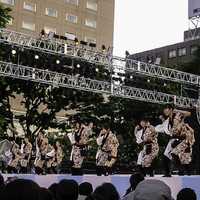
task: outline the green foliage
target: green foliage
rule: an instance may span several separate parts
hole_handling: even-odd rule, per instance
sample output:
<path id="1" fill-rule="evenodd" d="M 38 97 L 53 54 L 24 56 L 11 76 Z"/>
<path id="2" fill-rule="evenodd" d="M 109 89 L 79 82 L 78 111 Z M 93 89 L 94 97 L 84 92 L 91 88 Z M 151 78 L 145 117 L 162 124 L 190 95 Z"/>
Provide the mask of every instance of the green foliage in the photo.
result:
<path id="1" fill-rule="evenodd" d="M 11 9 L 9 8 L 5 8 L 0 2 L 0 28 L 5 28 L 8 23 L 12 17 L 10 15 Z"/>

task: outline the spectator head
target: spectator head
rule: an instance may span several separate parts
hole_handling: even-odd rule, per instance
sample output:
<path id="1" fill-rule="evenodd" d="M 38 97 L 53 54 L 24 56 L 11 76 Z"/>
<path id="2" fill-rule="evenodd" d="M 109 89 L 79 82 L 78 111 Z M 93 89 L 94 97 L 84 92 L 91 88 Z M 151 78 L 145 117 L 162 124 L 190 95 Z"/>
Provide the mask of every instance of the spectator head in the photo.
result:
<path id="1" fill-rule="evenodd" d="M 167 200 L 171 200 L 173 199 L 171 195 L 171 190 L 168 185 L 167 185 L 163 182 L 159 180 L 155 180 L 149 179 L 151 180 L 145 180 L 139 183 L 135 190 L 133 194 L 133 200 Z"/>
<path id="2" fill-rule="evenodd" d="M 105 183 L 95 189 L 94 194 L 99 196 L 103 196 L 105 200 L 119 200 L 119 195 L 116 189 L 113 184 L 109 183 Z"/>
<path id="3" fill-rule="evenodd" d="M 79 193 L 80 195 L 89 196 L 93 191 L 93 189 L 92 184 L 91 184 L 88 182 L 84 182 L 80 184 L 79 187 Z"/>
<path id="4" fill-rule="evenodd" d="M 179 192 L 177 196 L 177 200 L 197 200 L 197 197 L 195 191 L 190 188 L 185 188 L 183 189 Z"/>
<path id="5" fill-rule="evenodd" d="M 87 196 L 85 200 L 105 200 L 105 197 L 103 195 L 92 193 L 94 194 L 90 195 L 88 197 Z"/>
<path id="6" fill-rule="evenodd" d="M 17 179 L 12 181 L 6 185 L 2 195 L 3 198 L 1 199 L 10 200 L 40 200 L 39 196 L 40 194 L 40 187 L 34 182 L 31 180 Z"/>
<path id="7" fill-rule="evenodd" d="M 51 191 L 45 188 L 40 188 L 40 200 L 53 200 L 54 199 L 52 193 L 50 192 Z"/>
<path id="8" fill-rule="evenodd" d="M 56 198 L 58 200 L 64 200 L 68 199 L 73 200 L 77 200 L 78 196 L 78 183 L 76 181 L 72 180 L 63 180 L 61 181 L 60 181 L 57 187 Z"/>
<path id="9" fill-rule="evenodd" d="M 54 183 L 48 188 L 49 190 L 52 194 L 55 199 L 56 197 L 56 193 L 58 185 L 57 183 Z"/>
<path id="10" fill-rule="evenodd" d="M 0 186 L 3 186 L 4 184 L 4 179 L 2 175 L 0 173 Z"/>
<path id="11" fill-rule="evenodd" d="M 142 181 L 144 180 L 144 175 L 143 174 L 139 172 L 134 172 L 136 173 L 132 174 L 129 180 L 130 184 L 130 187 L 127 189 L 126 194 L 126 195 L 131 192 L 135 190 L 136 186 Z"/>

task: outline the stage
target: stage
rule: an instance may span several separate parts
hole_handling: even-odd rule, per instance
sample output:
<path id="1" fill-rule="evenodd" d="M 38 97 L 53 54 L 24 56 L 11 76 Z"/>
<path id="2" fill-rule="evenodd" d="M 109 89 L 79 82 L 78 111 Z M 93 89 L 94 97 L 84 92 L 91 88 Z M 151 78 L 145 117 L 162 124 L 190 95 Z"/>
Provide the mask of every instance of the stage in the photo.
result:
<path id="1" fill-rule="evenodd" d="M 114 184 L 122 197 L 129 185 L 129 179 L 130 175 L 123 175 L 103 176 L 99 177 L 99 176 L 92 175 L 76 176 L 72 176 L 67 174 L 53 175 L 44 175 L 40 176 L 32 174 L 3 174 L 5 181 L 6 181 L 8 177 L 15 177 L 15 176 L 19 178 L 30 179 L 36 182 L 41 186 L 44 187 L 48 187 L 53 183 L 58 182 L 63 179 L 73 179 L 77 181 L 79 183 L 87 181 L 91 183 L 93 183 L 92 184 L 94 188 L 101 184 L 105 182 L 110 182 Z M 198 199 L 200 199 L 200 176 L 174 176 L 169 178 L 165 178 L 161 176 L 157 175 L 158 176 L 153 177 L 153 179 L 158 179 L 163 181 L 170 186 L 174 199 L 176 195 L 182 188 L 189 187 L 195 190 L 196 194 L 197 192 Z"/>

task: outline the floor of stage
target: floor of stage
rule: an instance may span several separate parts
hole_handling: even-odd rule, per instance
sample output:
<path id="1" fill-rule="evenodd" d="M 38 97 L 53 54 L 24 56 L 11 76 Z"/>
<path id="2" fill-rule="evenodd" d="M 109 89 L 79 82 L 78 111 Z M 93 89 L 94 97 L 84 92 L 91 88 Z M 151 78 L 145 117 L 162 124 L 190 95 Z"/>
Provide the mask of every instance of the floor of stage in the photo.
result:
<path id="1" fill-rule="evenodd" d="M 129 179 L 130 175 L 123 175 L 101 176 L 92 175 L 76 176 L 72 176 L 68 174 L 50 175 L 42 175 L 42 176 L 31 174 L 3 174 L 5 181 L 10 177 L 15 177 L 15 176 L 19 178 L 30 179 L 36 182 L 41 186 L 44 187 L 48 187 L 53 183 L 58 182 L 63 179 L 73 179 L 77 181 L 79 183 L 87 181 L 91 183 L 93 183 L 92 184 L 94 188 L 101 184 L 105 182 L 110 182 L 114 184 L 122 197 L 126 190 L 129 186 Z M 198 199 L 200 199 L 200 176 L 175 176 L 168 178 L 163 177 L 159 175 L 157 175 L 152 179 L 158 179 L 164 181 L 171 188 L 174 199 L 175 198 L 177 194 L 182 188 L 189 187 L 195 190 L 196 194 L 197 192 Z"/>

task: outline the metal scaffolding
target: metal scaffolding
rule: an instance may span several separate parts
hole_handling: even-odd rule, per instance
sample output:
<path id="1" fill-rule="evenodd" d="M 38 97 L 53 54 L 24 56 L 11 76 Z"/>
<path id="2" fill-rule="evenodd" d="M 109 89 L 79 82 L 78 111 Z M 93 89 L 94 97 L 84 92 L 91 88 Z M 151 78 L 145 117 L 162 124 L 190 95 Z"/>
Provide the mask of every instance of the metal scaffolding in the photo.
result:
<path id="1" fill-rule="evenodd" d="M 69 42 L 60 40 L 36 37 L 22 33 L 17 32 L 10 30 L 4 29 L 0 29 L 0 43 L 6 43 L 11 45 L 39 51 L 42 52 L 61 55 L 69 58 L 82 60 L 99 65 L 103 65 L 108 68 L 111 62 L 111 56 L 109 52 L 105 52 L 105 53 L 92 50 L 87 47 L 82 47 L 78 45 L 72 44 Z"/>
<path id="2" fill-rule="evenodd" d="M 196 75 L 184 72 L 169 68 L 166 68 L 153 64 L 146 63 L 130 59 L 117 58 L 113 58 L 113 63 L 114 67 L 120 70 L 121 69 L 123 69 L 126 73 L 130 73 L 131 72 L 145 76 L 147 76 L 162 79 L 180 83 L 185 84 L 187 84 L 199 86 L 200 81 L 200 77 Z"/>
<path id="3" fill-rule="evenodd" d="M 174 103 L 177 107 L 182 108 L 195 108 L 197 105 L 197 100 L 195 99 L 184 97 L 168 94 L 137 88 L 120 85 L 116 85 L 110 82 L 100 81 L 90 79 L 82 77 L 77 76 L 73 76 L 55 72 L 50 71 L 36 68 L 28 67 L 0 61 L 0 76 L 4 76 L 9 77 L 42 83 L 56 86 L 69 88 L 98 93 L 105 93 L 109 95 L 119 97 L 141 101 L 145 101 L 147 102 L 163 104 L 170 103 Z"/>
<path id="4" fill-rule="evenodd" d="M 101 65 L 112 72 L 131 75 L 138 74 L 136 75 L 151 77 L 171 81 L 182 84 L 188 84 L 199 88 L 200 80 L 199 76 L 168 68 L 166 68 L 156 65 L 125 58 L 115 57 L 108 53 L 99 52 L 71 44 L 67 41 L 63 41 L 54 39 L 46 39 L 34 37 L 29 35 L 5 29 L 0 29 L 0 43 L 27 49 L 30 49 L 49 54 L 54 54 L 72 59 L 82 60 L 89 63 L 93 63 L 95 65 Z M 98 93 L 105 93 L 109 95 L 124 98 L 133 99 L 135 100 L 161 104 L 172 103 L 178 107 L 183 109 L 192 108 L 196 108 L 197 117 L 200 125 L 200 91 L 199 94 L 199 99 L 190 98 L 169 94 L 137 88 L 124 86 L 123 84 L 116 84 L 111 78 L 111 82 L 93 80 L 91 79 L 78 76 L 73 76 L 36 68 L 28 67 L 0 61 L 0 76 L 5 76 L 52 85 L 69 88 Z"/>

